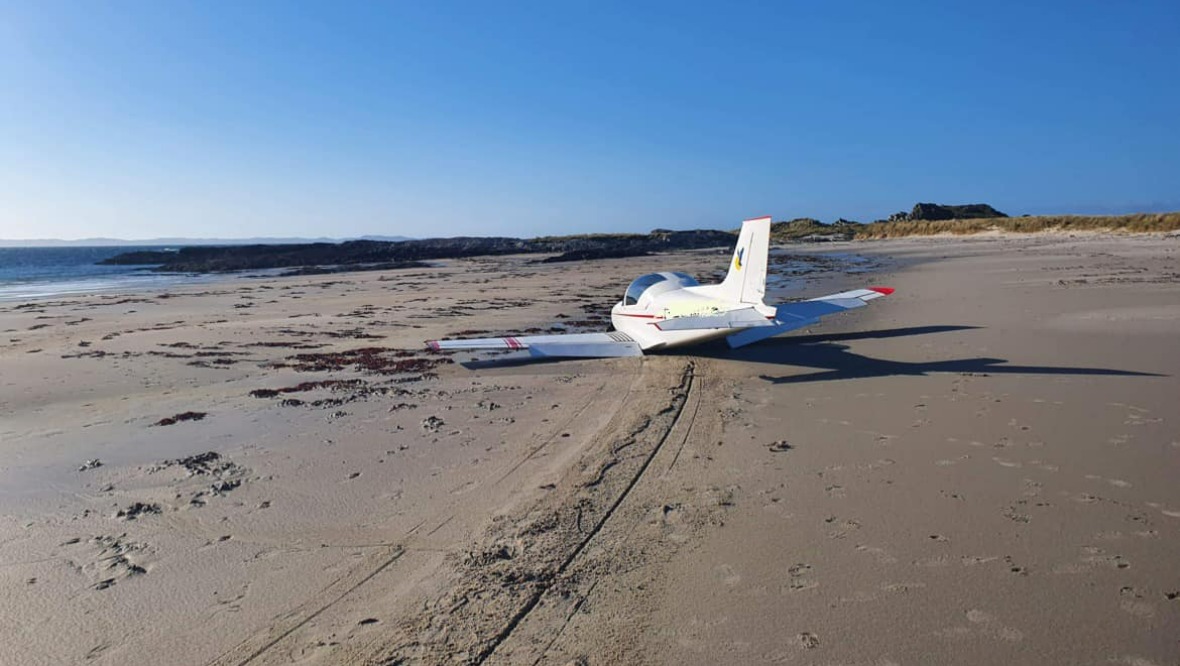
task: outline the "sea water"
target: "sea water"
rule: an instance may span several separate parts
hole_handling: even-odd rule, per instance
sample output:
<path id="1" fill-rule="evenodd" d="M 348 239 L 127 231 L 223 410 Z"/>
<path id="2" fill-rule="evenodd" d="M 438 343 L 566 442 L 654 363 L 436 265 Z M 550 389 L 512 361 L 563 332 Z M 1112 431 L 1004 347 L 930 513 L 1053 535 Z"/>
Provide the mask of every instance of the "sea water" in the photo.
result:
<path id="1" fill-rule="evenodd" d="M 172 285 L 210 280 L 209 275 L 157 273 L 150 270 L 152 266 L 99 265 L 98 262 L 125 252 L 163 249 L 158 247 L 111 246 L 107 247 L 0 247 L 0 301 L 21 301 L 100 292 L 124 291 L 128 292 L 168 287 Z"/>

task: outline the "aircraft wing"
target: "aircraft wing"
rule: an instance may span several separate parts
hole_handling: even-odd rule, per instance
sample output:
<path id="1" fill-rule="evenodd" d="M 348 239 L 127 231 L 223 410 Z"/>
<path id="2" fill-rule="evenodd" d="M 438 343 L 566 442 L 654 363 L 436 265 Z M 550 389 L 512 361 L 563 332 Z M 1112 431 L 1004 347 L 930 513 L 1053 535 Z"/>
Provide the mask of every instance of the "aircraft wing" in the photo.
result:
<path id="1" fill-rule="evenodd" d="M 527 350 L 532 357 L 609 357 L 642 356 L 642 349 L 631 337 L 619 332 L 591 333 L 527 336 L 513 336 L 497 338 L 442 340 L 428 341 L 428 346 L 435 350 L 480 350 L 484 349 Z"/>
<path id="2" fill-rule="evenodd" d="M 737 348 L 818 322 L 821 317 L 865 306 L 869 301 L 891 294 L 894 290 L 888 287 L 869 287 L 820 297 L 804 301 L 783 304 L 776 307 L 776 314 L 771 326 L 761 326 L 740 331 L 725 338 L 731 348 Z"/>

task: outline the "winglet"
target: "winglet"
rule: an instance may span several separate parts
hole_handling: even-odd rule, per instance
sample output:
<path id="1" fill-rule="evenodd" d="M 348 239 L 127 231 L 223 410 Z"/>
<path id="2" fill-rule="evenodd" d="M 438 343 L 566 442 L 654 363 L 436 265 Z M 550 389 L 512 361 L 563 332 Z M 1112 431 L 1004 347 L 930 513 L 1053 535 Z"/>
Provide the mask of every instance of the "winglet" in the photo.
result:
<path id="1" fill-rule="evenodd" d="M 890 287 L 878 286 L 872 286 L 867 289 L 877 292 L 883 295 L 887 296 L 894 293 L 895 289 Z"/>

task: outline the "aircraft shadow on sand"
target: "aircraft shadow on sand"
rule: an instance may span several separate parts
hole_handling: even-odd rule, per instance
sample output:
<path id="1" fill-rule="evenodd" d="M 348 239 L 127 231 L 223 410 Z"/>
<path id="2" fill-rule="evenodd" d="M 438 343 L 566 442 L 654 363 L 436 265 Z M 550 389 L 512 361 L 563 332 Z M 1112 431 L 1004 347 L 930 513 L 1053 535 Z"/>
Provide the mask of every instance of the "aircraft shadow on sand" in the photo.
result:
<path id="1" fill-rule="evenodd" d="M 777 384 L 784 384 L 891 376 L 923 376 L 936 373 L 1020 374 L 1097 376 L 1130 376 L 1159 377 L 1163 374 L 1103 368 L 1009 365 L 1006 359 L 983 357 L 921 362 L 894 361 L 869 357 L 852 352 L 849 346 L 836 343 L 842 341 L 902 337 L 981 328 L 973 326 L 922 326 L 861 332 L 810 335 L 778 338 L 766 341 L 760 345 L 736 350 L 711 350 L 703 355 L 734 360 L 814 368 L 817 372 L 782 376 L 758 375 L 762 379 Z"/>
<path id="2" fill-rule="evenodd" d="M 940 373 L 1015 374 L 1160 377 L 1165 375 L 1145 372 L 1100 368 L 1007 365 L 1007 360 L 987 357 L 923 362 L 906 362 L 872 358 L 849 351 L 850 347 L 839 342 L 872 339 L 883 339 L 979 329 L 983 327 L 958 325 L 929 325 L 855 332 L 786 336 L 763 341 L 759 344 L 732 350 L 723 343 L 713 343 L 687 349 L 676 349 L 655 355 L 698 357 L 814 368 L 817 372 L 777 377 L 764 374 L 759 378 L 777 384 L 784 384 L 891 376 L 921 376 Z M 570 359 L 538 359 L 511 353 L 503 357 L 472 360 L 460 363 L 465 368 L 478 369 L 559 363 Z"/>

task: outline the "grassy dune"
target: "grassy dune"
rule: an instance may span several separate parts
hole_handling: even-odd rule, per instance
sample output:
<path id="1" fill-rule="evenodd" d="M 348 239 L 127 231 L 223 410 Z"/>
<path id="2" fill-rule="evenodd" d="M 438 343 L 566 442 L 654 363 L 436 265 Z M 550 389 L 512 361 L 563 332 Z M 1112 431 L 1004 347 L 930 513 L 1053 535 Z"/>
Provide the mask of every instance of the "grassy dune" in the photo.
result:
<path id="1" fill-rule="evenodd" d="M 854 238 L 859 239 L 877 239 L 921 235 L 952 234 L 964 235 L 992 231 L 1023 233 L 1050 231 L 1119 231 L 1133 233 L 1180 231 L 1180 212 L 1165 213 L 1146 213 L 1116 216 L 1078 216 L 1066 215 L 921 221 L 874 222 L 856 228 Z"/>

